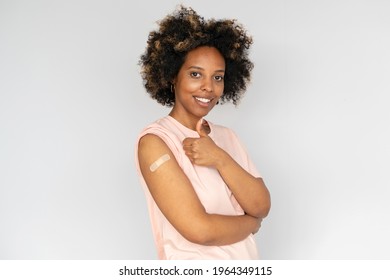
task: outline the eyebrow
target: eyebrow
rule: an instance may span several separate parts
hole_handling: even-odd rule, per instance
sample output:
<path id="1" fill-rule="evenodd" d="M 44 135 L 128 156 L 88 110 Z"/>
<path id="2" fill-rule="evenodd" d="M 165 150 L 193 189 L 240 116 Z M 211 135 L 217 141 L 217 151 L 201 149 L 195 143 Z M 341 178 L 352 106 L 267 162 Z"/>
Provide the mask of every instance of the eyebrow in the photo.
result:
<path id="1" fill-rule="evenodd" d="M 191 66 L 187 68 L 187 70 L 191 69 L 204 70 L 204 68 L 197 66 Z M 226 71 L 224 69 L 220 69 L 220 70 L 213 71 L 216 72 L 220 72 L 224 73 Z"/>

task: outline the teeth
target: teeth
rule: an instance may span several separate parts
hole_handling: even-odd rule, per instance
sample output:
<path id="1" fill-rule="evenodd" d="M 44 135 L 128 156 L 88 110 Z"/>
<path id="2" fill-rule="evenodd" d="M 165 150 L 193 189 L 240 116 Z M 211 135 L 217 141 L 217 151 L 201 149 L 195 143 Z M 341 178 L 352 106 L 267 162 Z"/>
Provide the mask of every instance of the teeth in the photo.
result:
<path id="1" fill-rule="evenodd" d="M 204 103 L 208 103 L 212 100 L 210 99 L 202 98 L 198 97 L 194 97 L 199 101 Z"/>

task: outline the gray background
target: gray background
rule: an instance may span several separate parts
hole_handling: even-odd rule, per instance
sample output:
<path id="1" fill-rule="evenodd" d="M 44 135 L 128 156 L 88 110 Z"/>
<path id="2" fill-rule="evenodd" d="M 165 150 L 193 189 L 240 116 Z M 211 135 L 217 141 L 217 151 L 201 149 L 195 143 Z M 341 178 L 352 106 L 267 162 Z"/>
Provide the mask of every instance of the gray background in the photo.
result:
<path id="1" fill-rule="evenodd" d="M 144 91 L 137 62 L 145 47 L 148 32 L 157 27 L 155 22 L 173 10 L 179 1 L 94 1 L 90 0 L 50 1 L 0 0 L 0 259 L 152 259 L 156 258 L 144 195 L 136 174 L 134 162 L 134 144 L 138 133 L 147 124 L 167 114 L 169 110 L 152 101 Z M 207 18 L 237 18 L 255 39 L 250 55 L 255 64 L 252 81 L 240 106 L 219 106 L 208 116 L 208 120 L 233 128 L 242 139 L 271 191 L 273 204 L 271 212 L 257 237 L 262 259 L 390 259 L 389 195 L 390 139 L 389 127 L 390 59 L 390 1 L 316 1 L 200 1 L 182 1 Z"/>

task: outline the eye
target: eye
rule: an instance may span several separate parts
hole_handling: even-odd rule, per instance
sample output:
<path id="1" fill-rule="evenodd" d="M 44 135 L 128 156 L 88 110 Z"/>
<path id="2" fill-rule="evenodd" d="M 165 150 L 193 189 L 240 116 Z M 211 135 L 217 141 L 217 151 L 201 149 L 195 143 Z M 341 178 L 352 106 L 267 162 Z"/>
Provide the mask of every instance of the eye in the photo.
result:
<path id="1" fill-rule="evenodd" d="M 224 76 L 215 76 L 214 80 L 215 79 L 217 81 L 223 81 L 224 80 Z"/>
<path id="2" fill-rule="evenodd" d="M 191 71 L 190 76 L 194 78 L 198 78 L 202 75 L 198 72 L 192 72 Z"/>

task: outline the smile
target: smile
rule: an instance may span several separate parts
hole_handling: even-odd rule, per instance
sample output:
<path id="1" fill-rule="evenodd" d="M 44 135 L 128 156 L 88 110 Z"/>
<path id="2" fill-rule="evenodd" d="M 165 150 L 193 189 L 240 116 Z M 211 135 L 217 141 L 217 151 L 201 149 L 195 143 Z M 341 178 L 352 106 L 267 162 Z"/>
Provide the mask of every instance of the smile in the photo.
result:
<path id="1" fill-rule="evenodd" d="M 203 98 L 199 97 L 195 97 L 195 99 L 203 103 L 207 103 L 211 102 L 211 99 Z"/>

